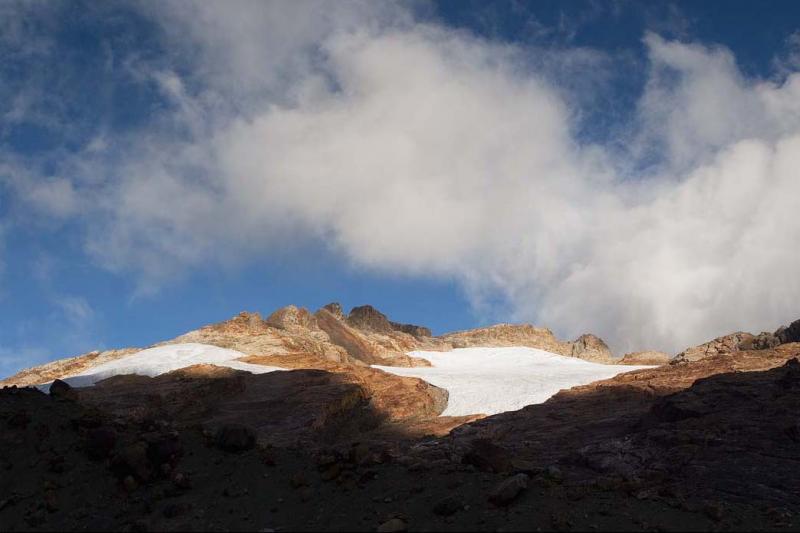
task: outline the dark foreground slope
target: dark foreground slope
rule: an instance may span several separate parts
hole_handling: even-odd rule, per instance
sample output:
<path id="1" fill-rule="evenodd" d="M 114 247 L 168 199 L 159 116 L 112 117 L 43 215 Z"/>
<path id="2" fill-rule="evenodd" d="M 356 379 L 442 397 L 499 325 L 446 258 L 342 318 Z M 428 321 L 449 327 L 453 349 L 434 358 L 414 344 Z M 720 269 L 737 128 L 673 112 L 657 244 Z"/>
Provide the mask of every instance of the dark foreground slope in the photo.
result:
<path id="1" fill-rule="evenodd" d="M 153 392 L 138 411 L 128 388 L 120 387 L 119 403 L 109 393 L 67 391 L 54 398 L 32 389 L 2 388 L 0 399 L 0 530 L 373 530 L 406 527 L 410 530 L 688 530 L 800 530 L 800 366 L 800 344 L 787 344 L 774 349 L 718 355 L 700 361 L 635 372 L 561 393 L 546 403 L 463 425 L 446 437 L 424 436 L 426 422 L 388 416 L 367 400 L 368 393 L 324 370 L 277 373 L 231 380 L 231 376 L 173 374 L 168 388 L 179 396 L 181 380 L 197 394 L 231 393 L 223 410 L 215 410 L 203 402 L 185 401 L 180 410 Z M 250 430 L 228 422 L 238 409 L 257 409 L 245 391 L 266 388 L 258 379 L 316 383 L 317 404 L 292 405 L 299 397 L 287 395 L 282 405 L 274 395 L 261 409 L 278 412 L 300 437 L 292 442 L 279 424 Z M 268 388 L 283 390 L 278 382 Z"/>

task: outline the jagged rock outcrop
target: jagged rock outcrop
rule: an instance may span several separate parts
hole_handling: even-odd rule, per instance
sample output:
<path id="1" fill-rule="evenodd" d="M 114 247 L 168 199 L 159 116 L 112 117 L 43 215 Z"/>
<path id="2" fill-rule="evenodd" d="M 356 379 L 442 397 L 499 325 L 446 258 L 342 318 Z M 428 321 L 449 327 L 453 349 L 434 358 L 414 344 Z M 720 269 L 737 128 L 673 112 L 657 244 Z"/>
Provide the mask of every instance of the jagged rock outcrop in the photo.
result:
<path id="1" fill-rule="evenodd" d="M 394 330 L 409 334 L 416 337 L 431 337 L 432 333 L 430 329 L 426 327 L 410 324 L 406 324 L 393 322 L 389 322 Z"/>
<path id="2" fill-rule="evenodd" d="M 289 305 L 278 310 L 271 314 L 265 321 L 267 325 L 280 329 L 287 330 L 318 330 L 319 328 L 315 317 L 306 308 L 299 308 L 293 305 Z"/>
<path id="3" fill-rule="evenodd" d="M 781 344 L 795 342 L 800 342 L 800 319 L 793 321 L 789 326 L 783 326 L 777 330 L 774 334 Z"/>
<path id="4" fill-rule="evenodd" d="M 733 353 L 742 350 L 764 350 L 774 348 L 780 345 L 795 342 L 800 342 L 800 320 L 796 320 L 789 325 L 778 328 L 774 333 L 764 332 L 757 335 L 745 332 L 738 332 L 723 336 L 697 346 L 689 348 L 680 353 L 671 361 L 676 364 L 700 360 L 706 357 L 718 354 Z"/>
<path id="5" fill-rule="evenodd" d="M 355 306 L 346 318 L 346 323 L 353 328 L 380 333 L 392 333 L 394 329 L 385 315 L 370 305 Z"/>
<path id="6" fill-rule="evenodd" d="M 716 338 L 711 341 L 702 344 L 685 350 L 677 355 L 672 361 L 673 364 L 698 361 L 714 355 L 735 353 L 739 351 L 741 342 L 753 342 L 754 335 L 744 332 L 737 332 L 731 334 Z"/>
<path id="7" fill-rule="evenodd" d="M 341 306 L 338 302 L 332 302 L 322 307 L 322 309 L 326 310 L 332 314 L 338 319 L 344 321 L 346 318 L 344 314 L 343 310 Z"/>
<path id="8" fill-rule="evenodd" d="M 594 362 L 605 363 L 612 363 L 613 359 L 610 350 L 603 340 L 593 334 L 585 334 L 571 342 L 559 341 L 549 329 L 526 324 L 515 325 L 511 324 L 499 324 L 497 325 L 443 335 L 440 339 L 455 348 L 482 347 L 523 346 L 540 349 L 561 355 L 575 357 Z"/>
<path id="9" fill-rule="evenodd" d="M 592 334 L 584 334 L 570 344 L 572 344 L 570 356 L 593 362 L 606 363 L 612 362 L 612 355 L 610 350 L 604 341 L 598 337 Z"/>
<path id="10" fill-rule="evenodd" d="M 396 332 L 403 332 L 418 337 L 431 337 L 431 332 L 429 328 L 424 327 L 411 324 L 404 324 L 391 321 L 382 313 L 370 305 L 365 305 L 354 307 L 346 319 L 347 324 L 355 328 L 363 330 L 386 334 L 390 334 Z"/>
<path id="11" fill-rule="evenodd" d="M 660 365 L 668 363 L 672 358 L 672 356 L 664 352 L 656 351 L 641 351 L 639 352 L 632 352 L 624 355 L 618 364 L 631 365 Z"/>
<path id="12" fill-rule="evenodd" d="M 366 324 L 371 323 L 380 329 L 380 318 L 373 318 L 371 322 L 364 322 L 361 329 L 352 326 L 351 322 L 339 320 L 333 313 L 324 308 L 315 313 L 318 325 L 328 336 L 331 342 L 343 348 L 355 359 L 365 364 L 370 365 L 374 364 L 392 366 L 429 366 L 428 362 L 422 359 L 408 356 L 406 352 L 417 349 L 418 344 L 413 336 L 392 329 L 382 330 L 368 329 Z M 365 333 L 363 330 L 373 333 Z"/>

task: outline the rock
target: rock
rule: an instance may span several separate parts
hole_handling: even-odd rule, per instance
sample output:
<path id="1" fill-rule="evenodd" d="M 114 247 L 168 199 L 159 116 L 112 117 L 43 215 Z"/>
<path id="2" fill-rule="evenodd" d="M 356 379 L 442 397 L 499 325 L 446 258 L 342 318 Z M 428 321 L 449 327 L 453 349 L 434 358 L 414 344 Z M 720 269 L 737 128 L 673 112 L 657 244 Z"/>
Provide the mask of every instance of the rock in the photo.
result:
<path id="1" fill-rule="evenodd" d="M 19 429 L 24 429 L 27 427 L 31 420 L 29 413 L 26 410 L 22 409 L 15 412 L 9 417 L 8 422 L 9 427 Z"/>
<path id="2" fill-rule="evenodd" d="M 71 386 L 65 382 L 59 379 L 55 379 L 51 385 L 49 391 L 50 396 L 56 398 L 70 400 L 74 400 L 77 398 L 77 394 Z"/>
<path id="3" fill-rule="evenodd" d="M 430 337 L 431 333 L 430 329 L 424 327 L 411 324 L 404 324 L 390 321 L 385 315 L 370 305 L 364 305 L 352 309 L 346 320 L 347 324 L 357 329 L 379 333 L 389 334 L 397 331 L 409 334 L 418 337 Z"/>
<path id="4" fill-rule="evenodd" d="M 57 496 L 54 491 L 47 491 L 44 496 L 45 506 L 48 512 L 52 513 L 57 511 L 59 508 L 59 504 Z"/>
<path id="5" fill-rule="evenodd" d="M 179 472 L 174 474 L 171 478 L 173 485 L 177 488 L 184 490 L 191 489 L 191 480 L 189 476 L 185 474 Z"/>
<path id="6" fill-rule="evenodd" d="M 434 513 L 440 516 L 450 516 L 463 509 L 464 505 L 461 500 L 454 496 L 450 496 L 438 501 L 433 508 Z"/>
<path id="7" fill-rule="evenodd" d="M 544 470 L 543 468 L 538 466 L 536 463 L 522 459 L 515 459 L 517 458 L 511 460 L 510 464 L 510 468 L 513 473 L 522 473 L 526 474 L 531 477 L 541 474 Z"/>
<path id="8" fill-rule="evenodd" d="M 379 526 L 376 531 L 379 533 L 398 533 L 407 531 L 408 526 L 407 526 L 406 522 L 399 518 L 392 518 Z"/>
<path id="9" fill-rule="evenodd" d="M 341 473 L 341 467 L 339 463 L 335 463 L 330 465 L 323 470 L 320 476 L 323 481 L 331 481 L 338 478 Z"/>
<path id="10" fill-rule="evenodd" d="M 299 488 L 310 485 L 309 484 L 308 480 L 302 472 L 298 472 L 293 475 L 290 480 L 290 483 L 293 488 Z"/>
<path id="11" fill-rule="evenodd" d="M 573 341 L 571 355 L 584 360 L 595 362 L 607 363 L 612 362 L 612 355 L 610 349 L 602 339 L 592 334 L 585 334 Z"/>
<path id="12" fill-rule="evenodd" d="M 796 342 L 800 342 L 800 319 L 793 321 L 789 326 L 784 326 L 778 329 L 774 334 L 781 344 Z"/>
<path id="13" fill-rule="evenodd" d="M 564 476 L 562 470 L 558 466 L 554 465 L 549 465 L 544 472 L 545 477 L 550 480 L 559 482 L 563 480 Z"/>
<path id="14" fill-rule="evenodd" d="M 255 446 L 256 436 L 252 429 L 246 426 L 239 424 L 226 424 L 218 429 L 215 440 L 217 447 L 225 451 L 234 453 L 241 452 L 251 449 Z"/>
<path id="15" fill-rule="evenodd" d="M 642 351 L 638 352 L 632 352 L 624 355 L 621 360 L 618 361 L 618 364 L 629 365 L 651 365 L 656 366 L 668 363 L 672 359 L 671 355 L 664 352 L 656 351 Z"/>
<path id="16" fill-rule="evenodd" d="M 677 355 L 671 362 L 673 364 L 698 361 L 714 355 L 735 353 L 739 351 L 742 343 L 746 345 L 752 345 L 755 336 L 749 333 L 743 332 L 737 332 L 728 335 L 722 336 L 700 345 L 685 350 Z"/>
<path id="17" fill-rule="evenodd" d="M 488 497 L 489 501 L 499 506 L 504 506 L 510 504 L 513 500 L 517 498 L 519 494 L 527 488 L 529 477 L 525 474 L 517 474 L 508 478 L 497 485 L 493 488 Z"/>
<path id="18" fill-rule="evenodd" d="M 426 327 L 410 324 L 406 324 L 394 322 L 390 322 L 390 324 L 394 330 L 409 334 L 415 337 L 431 337 L 432 333 L 430 329 Z"/>
<path id="19" fill-rule="evenodd" d="M 178 517 L 183 515 L 187 513 L 191 508 L 191 504 L 185 503 L 170 503 L 165 506 L 162 512 L 163 516 L 169 519 Z"/>
<path id="20" fill-rule="evenodd" d="M 132 475 L 129 475 L 124 478 L 123 482 L 123 486 L 128 493 L 134 492 L 138 488 L 138 484 L 136 480 Z"/>
<path id="21" fill-rule="evenodd" d="M 330 313 L 339 320 L 345 320 L 344 312 L 341 306 L 338 302 L 333 302 L 321 307 Z"/>
<path id="22" fill-rule="evenodd" d="M 372 306 L 368 305 L 353 307 L 346 320 L 347 324 L 358 329 L 381 333 L 391 333 L 393 329 L 387 317 Z"/>
<path id="23" fill-rule="evenodd" d="M 147 481 L 152 477 L 152 468 L 147 456 L 147 443 L 140 441 L 125 446 L 112 460 L 112 471 L 120 478 L 130 475 L 135 476 L 138 480 Z"/>
<path id="24" fill-rule="evenodd" d="M 469 449 L 462 458 L 462 464 L 472 465 L 482 471 L 487 472 L 503 472 L 508 470 L 510 466 L 509 451 L 493 443 L 490 439 L 484 438 L 479 438 L 472 441 Z"/>
<path id="25" fill-rule="evenodd" d="M 94 459 L 102 459 L 108 457 L 115 446 L 117 438 L 116 432 L 113 429 L 105 427 L 99 427 L 88 430 L 86 434 L 85 443 L 86 450 L 90 457 Z"/>
<path id="26" fill-rule="evenodd" d="M 299 308 L 293 305 L 290 305 L 277 310 L 266 319 L 266 323 L 270 326 L 280 329 L 286 330 L 307 329 L 318 329 L 316 318 L 304 308 Z"/>
<path id="27" fill-rule="evenodd" d="M 758 335 L 753 337 L 743 339 L 739 344 L 739 350 L 762 350 L 776 347 L 781 344 L 780 340 L 775 334 L 767 332 L 763 332 Z"/>
<path id="28" fill-rule="evenodd" d="M 149 436 L 147 440 L 147 456 L 152 465 L 157 466 L 165 471 L 165 475 L 169 474 L 171 470 L 171 466 L 182 453 L 182 447 L 176 434 L 168 434 L 166 435 L 159 435 Z"/>

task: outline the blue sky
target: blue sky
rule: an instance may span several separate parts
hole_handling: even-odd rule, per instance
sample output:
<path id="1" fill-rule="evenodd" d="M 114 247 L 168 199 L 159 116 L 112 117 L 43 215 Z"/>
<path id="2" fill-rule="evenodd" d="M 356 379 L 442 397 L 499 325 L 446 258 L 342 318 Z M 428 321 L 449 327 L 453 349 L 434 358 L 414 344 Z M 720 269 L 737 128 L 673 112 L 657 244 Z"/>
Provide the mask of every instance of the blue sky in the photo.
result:
<path id="1" fill-rule="evenodd" d="M 93 349 L 146 345 L 247 310 L 266 313 L 291 303 L 314 309 L 335 299 L 347 307 L 371 302 L 398 321 L 422 323 L 438 333 L 501 321 L 533 321 L 567 337 L 593 330 L 619 350 L 655 348 L 671 350 L 736 329 L 771 329 L 798 316 L 797 254 L 786 247 L 800 231 L 789 202 L 800 188 L 791 170 L 800 121 L 800 6 L 795 2 L 726 2 L 532 2 L 268 3 L 114 2 L 4 2 L 0 8 L 0 374 Z"/>

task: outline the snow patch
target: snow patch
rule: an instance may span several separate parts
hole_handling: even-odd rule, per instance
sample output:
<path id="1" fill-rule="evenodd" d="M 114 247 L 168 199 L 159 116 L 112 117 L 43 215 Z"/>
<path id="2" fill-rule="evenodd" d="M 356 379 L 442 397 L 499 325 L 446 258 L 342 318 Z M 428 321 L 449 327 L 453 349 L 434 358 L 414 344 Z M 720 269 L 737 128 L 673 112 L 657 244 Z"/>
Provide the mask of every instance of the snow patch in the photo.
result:
<path id="1" fill-rule="evenodd" d="M 136 374 L 144 376 L 153 377 L 176 370 L 199 364 L 210 364 L 259 374 L 283 370 L 283 368 L 246 363 L 236 360 L 245 357 L 244 353 L 211 345 L 196 343 L 185 343 L 160 346 L 143 350 L 135 353 L 91 368 L 83 373 L 61 379 L 74 387 L 82 387 L 91 386 L 100 381 L 118 375 Z M 49 391 L 51 383 L 37 386 L 45 392 Z"/>
<path id="2" fill-rule="evenodd" d="M 446 389 L 449 394 L 448 406 L 441 416 L 458 416 L 483 413 L 488 415 L 520 409 L 527 405 L 542 403 L 561 390 L 609 378 L 622 373 L 644 368 L 653 368 L 649 366 L 611 365 L 592 363 L 576 358 L 562 356 L 538 349 L 523 347 L 505 347 L 501 348 L 461 348 L 447 352 L 427 351 L 412 351 L 408 355 L 428 359 L 433 367 L 393 367 L 373 365 L 374 367 L 396 375 L 420 378 L 433 385 Z"/>

